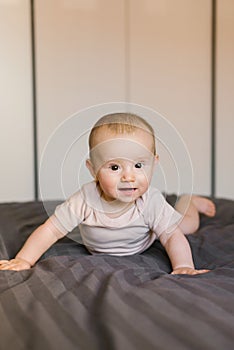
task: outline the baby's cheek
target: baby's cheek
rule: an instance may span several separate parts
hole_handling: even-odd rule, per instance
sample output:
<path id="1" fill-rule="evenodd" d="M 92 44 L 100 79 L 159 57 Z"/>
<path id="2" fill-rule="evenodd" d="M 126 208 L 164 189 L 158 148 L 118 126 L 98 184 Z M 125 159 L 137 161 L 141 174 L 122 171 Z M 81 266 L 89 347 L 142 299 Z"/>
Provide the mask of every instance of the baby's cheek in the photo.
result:
<path id="1" fill-rule="evenodd" d="M 150 168 L 144 168 L 140 173 L 139 171 L 139 176 L 143 179 L 147 180 L 151 178 L 152 174 L 152 172 Z"/>

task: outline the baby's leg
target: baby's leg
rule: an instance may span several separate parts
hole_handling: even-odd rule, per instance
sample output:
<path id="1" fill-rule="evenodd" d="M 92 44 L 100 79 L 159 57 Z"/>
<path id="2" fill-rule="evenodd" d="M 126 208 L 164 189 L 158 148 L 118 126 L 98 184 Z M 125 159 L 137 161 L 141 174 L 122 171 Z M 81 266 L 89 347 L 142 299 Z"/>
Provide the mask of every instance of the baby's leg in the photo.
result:
<path id="1" fill-rule="evenodd" d="M 199 212 L 212 218 L 215 214 L 215 207 L 214 203 L 210 200 L 204 197 L 196 196 L 182 195 L 178 201 L 175 206 L 175 209 L 179 212 L 184 216 L 179 226 L 185 234 L 193 233 L 198 230 L 200 223 L 199 216 Z"/>

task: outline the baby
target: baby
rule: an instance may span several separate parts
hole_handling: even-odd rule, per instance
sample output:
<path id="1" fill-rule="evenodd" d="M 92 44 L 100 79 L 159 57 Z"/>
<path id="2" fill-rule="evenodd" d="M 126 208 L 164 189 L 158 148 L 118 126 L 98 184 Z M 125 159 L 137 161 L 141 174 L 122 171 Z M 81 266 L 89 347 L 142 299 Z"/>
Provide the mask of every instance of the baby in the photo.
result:
<path id="1" fill-rule="evenodd" d="M 154 131 L 146 121 L 137 115 L 129 113 L 117 113 L 106 115 L 98 120 L 91 131 L 89 138 L 90 155 L 86 162 L 87 167 L 95 180 L 86 184 L 77 192 L 62 204 L 57 207 L 53 215 L 32 233 L 14 259 L 0 261 L 0 270 L 21 270 L 31 268 L 48 248 L 78 226 L 84 244 L 91 254 L 105 254 L 122 256 L 141 253 L 151 246 L 155 239 L 159 239 L 166 251 L 171 262 L 173 274 L 195 274 L 204 273 L 209 270 L 195 270 L 190 246 L 184 235 L 195 232 L 199 226 L 199 212 L 211 217 L 215 215 L 215 207 L 212 201 L 198 196 L 192 196 L 189 203 L 189 196 L 183 196 L 178 200 L 175 209 L 167 203 L 161 193 L 150 185 L 154 169 L 158 161 L 156 151 Z"/>

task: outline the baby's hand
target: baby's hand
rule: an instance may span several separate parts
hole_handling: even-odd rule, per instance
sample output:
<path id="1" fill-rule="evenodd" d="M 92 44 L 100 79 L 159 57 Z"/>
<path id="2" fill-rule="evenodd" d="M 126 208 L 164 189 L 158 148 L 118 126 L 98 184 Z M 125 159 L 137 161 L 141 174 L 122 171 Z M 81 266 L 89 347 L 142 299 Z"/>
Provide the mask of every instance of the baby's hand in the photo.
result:
<path id="1" fill-rule="evenodd" d="M 210 271 L 210 270 L 205 269 L 199 270 L 193 269 L 195 268 L 185 267 L 180 267 L 175 269 L 174 269 L 171 274 L 186 274 L 193 275 L 206 273 Z"/>
<path id="2" fill-rule="evenodd" d="M 0 270 L 13 270 L 17 271 L 30 269 L 31 267 L 30 263 L 23 259 L 19 258 L 14 258 L 16 259 L 6 260 L 0 260 Z"/>

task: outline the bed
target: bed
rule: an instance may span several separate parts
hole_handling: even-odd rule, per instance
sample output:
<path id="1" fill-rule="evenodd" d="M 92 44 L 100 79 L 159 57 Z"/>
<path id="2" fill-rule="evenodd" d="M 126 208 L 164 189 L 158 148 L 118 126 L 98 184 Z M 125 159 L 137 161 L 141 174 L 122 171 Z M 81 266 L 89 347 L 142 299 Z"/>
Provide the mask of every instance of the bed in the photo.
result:
<path id="1" fill-rule="evenodd" d="M 32 269 L 19 272 L 9 271 L 0 271 L 0 350 L 80 350 L 149 350 L 153 349 L 168 350 L 219 349 L 230 350 L 234 347 L 234 201 L 223 199 L 215 199 L 217 214 L 213 219 L 201 216 L 201 225 L 198 232 L 188 237 L 193 252 L 196 268 L 209 268 L 212 272 L 194 276 L 170 274 L 171 268 L 167 255 L 158 240 L 152 247 L 142 254 L 128 257 L 119 257 L 99 255 L 91 256 L 84 246 L 67 237 L 56 243 L 40 260 Z M 0 203 L 0 259 L 13 257 L 31 232 L 48 217 L 42 202 Z M 52 211 L 58 202 L 48 202 Z M 169 196 L 168 201 L 173 200 L 173 196 Z"/>

